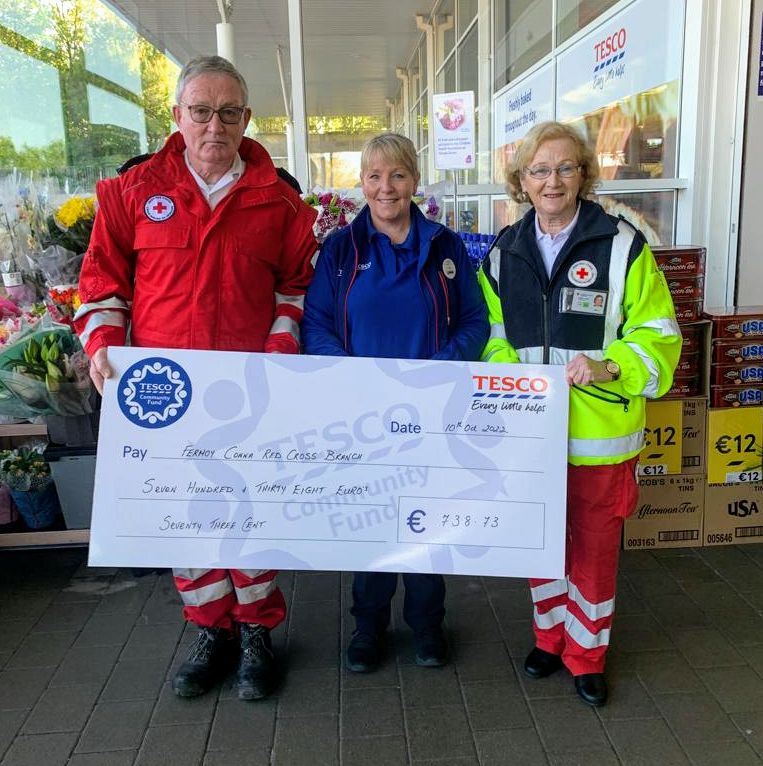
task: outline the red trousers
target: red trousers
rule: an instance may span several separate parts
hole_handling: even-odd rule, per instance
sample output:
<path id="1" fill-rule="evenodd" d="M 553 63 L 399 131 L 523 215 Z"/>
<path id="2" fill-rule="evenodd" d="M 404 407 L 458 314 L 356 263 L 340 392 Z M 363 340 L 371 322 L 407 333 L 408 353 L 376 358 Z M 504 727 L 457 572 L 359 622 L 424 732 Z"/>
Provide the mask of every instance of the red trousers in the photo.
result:
<path id="1" fill-rule="evenodd" d="M 286 606 L 284 598 L 275 583 L 276 570 L 174 569 L 174 580 L 184 605 L 184 618 L 200 626 L 232 629 L 235 623 L 259 624 L 269 629 L 275 628 L 286 616 Z"/>
<path id="2" fill-rule="evenodd" d="M 635 475 L 637 457 L 620 464 L 597 466 L 568 466 L 567 503 L 566 576 L 563 580 L 533 579 L 529 580 L 534 607 L 534 630 L 537 648 L 559 655 L 572 675 L 603 672 L 614 611 L 616 583 L 623 520 L 634 511 L 638 500 L 638 487 Z"/>

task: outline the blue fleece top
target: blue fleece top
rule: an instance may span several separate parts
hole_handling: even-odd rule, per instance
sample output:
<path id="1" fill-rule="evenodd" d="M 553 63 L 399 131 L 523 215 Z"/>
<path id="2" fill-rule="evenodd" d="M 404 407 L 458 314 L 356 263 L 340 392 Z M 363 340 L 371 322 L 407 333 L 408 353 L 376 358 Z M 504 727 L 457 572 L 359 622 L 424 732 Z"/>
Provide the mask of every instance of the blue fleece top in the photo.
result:
<path id="1" fill-rule="evenodd" d="M 413 236 L 410 263 L 407 254 L 408 239 L 398 251 L 373 228 L 367 206 L 349 226 L 327 238 L 320 251 L 313 280 L 308 288 L 302 325 L 302 341 L 307 354 L 367 356 L 383 356 L 460 360 L 478 360 L 489 335 L 486 306 L 464 246 L 457 235 L 442 225 L 427 220 L 413 203 L 411 209 Z M 406 278 L 392 279 L 392 263 L 402 268 Z M 402 292 L 391 298 L 387 287 L 379 282 L 385 280 Z M 395 253 L 394 261 L 382 250 L 387 246 Z"/>
<path id="2" fill-rule="evenodd" d="M 393 244 L 388 236 L 376 230 L 372 223 L 369 224 L 367 258 L 358 265 L 358 272 L 347 302 L 347 314 L 353 354 L 357 356 L 389 358 L 425 358 L 429 356 L 429 337 L 426 308 L 417 275 L 418 263 L 418 227 L 413 216 L 406 239 L 402 243 Z M 383 332 L 375 332 L 379 317 L 386 314 L 408 317 L 408 322 L 388 324 Z"/>

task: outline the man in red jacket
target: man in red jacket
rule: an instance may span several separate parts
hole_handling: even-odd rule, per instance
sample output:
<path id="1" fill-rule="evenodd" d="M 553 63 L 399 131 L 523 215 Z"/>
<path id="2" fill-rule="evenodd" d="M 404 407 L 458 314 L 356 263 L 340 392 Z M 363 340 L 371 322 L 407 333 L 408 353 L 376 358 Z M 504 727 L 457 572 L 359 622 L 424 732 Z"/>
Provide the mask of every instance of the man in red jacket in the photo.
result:
<path id="1" fill-rule="evenodd" d="M 250 118 L 247 86 L 241 75 L 227 60 L 215 56 L 196 58 L 180 71 L 173 114 L 178 129 L 158 153 L 118 177 L 97 183 L 98 211 L 80 278 L 81 307 L 75 318 L 76 329 L 91 360 L 90 375 L 99 391 L 113 372 L 108 361 L 108 346 L 126 345 L 128 328 L 133 346 L 298 353 L 304 293 L 312 274 L 311 259 L 318 249 L 311 229 L 316 213 L 300 199 L 296 191 L 278 176 L 268 153 L 257 143 L 242 136 Z M 284 619 L 287 607 L 272 570 L 175 569 L 175 581 L 184 605 L 184 617 L 199 626 L 199 635 L 173 680 L 173 690 L 181 697 L 196 697 L 211 688 L 238 657 L 237 688 L 240 699 L 261 699 L 269 694 L 275 677 L 270 631 Z"/>

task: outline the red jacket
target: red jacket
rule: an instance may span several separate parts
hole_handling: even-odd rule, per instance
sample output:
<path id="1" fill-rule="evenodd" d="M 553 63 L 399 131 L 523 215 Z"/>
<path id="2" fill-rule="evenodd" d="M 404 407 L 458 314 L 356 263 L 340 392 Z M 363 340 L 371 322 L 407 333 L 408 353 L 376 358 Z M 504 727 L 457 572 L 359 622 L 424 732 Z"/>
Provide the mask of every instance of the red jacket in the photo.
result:
<path id="1" fill-rule="evenodd" d="M 247 170 L 212 211 L 185 164 L 183 136 L 175 132 L 156 156 L 119 177 L 97 183 L 98 211 L 80 277 L 79 290 L 82 303 L 74 323 L 89 356 L 103 346 L 125 345 L 129 322 L 131 345 L 199 349 L 298 352 L 299 346 L 298 324 L 301 319 L 304 294 L 313 272 L 311 260 L 317 248 L 312 229 L 315 213 L 288 184 L 280 179 L 267 152 L 257 143 L 244 137 L 239 151 Z"/>

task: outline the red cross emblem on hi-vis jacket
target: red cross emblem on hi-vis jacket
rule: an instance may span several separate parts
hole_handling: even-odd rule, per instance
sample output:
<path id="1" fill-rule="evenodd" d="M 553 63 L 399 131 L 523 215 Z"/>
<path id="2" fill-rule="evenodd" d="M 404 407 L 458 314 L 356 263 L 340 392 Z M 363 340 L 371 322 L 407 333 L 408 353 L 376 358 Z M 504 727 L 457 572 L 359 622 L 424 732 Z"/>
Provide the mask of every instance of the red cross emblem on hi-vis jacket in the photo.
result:
<path id="1" fill-rule="evenodd" d="M 596 267 L 590 261 L 582 260 L 574 263 L 568 270 L 568 279 L 574 285 L 581 287 L 589 286 L 595 282 L 597 275 Z"/>
<path id="2" fill-rule="evenodd" d="M 173 201 L 168 197 L 164 195 L 154 195 L 147 200 L 144 207 L 145 215 L 151 220 L 157 222 L 165 221 L 173 215 L 175 211 L 175 206 Z"/>

